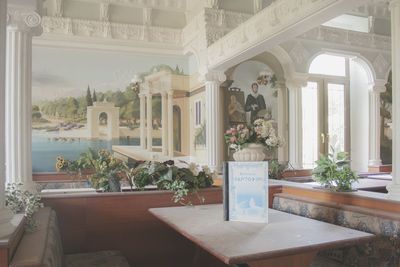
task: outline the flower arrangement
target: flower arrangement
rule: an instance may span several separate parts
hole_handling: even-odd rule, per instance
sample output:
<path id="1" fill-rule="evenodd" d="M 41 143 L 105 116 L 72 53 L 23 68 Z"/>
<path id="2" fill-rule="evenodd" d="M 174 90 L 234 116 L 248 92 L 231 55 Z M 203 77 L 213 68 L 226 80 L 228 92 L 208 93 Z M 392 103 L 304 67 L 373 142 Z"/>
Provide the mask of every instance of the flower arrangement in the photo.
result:
<path id="1" fill-rule="evenodd" d="M 25 224 L 25 228 L 28 232 L 32 232 L 36 230 L 38 225 L 36 220 L 32 217 L 39 209 L 43 207 L 43 205 L 41 202 L 41 198 L 38 193 L 33 193 L 27 190 L 22 190 L 22 184 L 10 183 L 12 184 L 7 184 L 5 191 L 5 203 L 6 207 L 10 209 L 14 214 L 23 213 L 26 220 Z"/>
<path id="2" fill-rule="evenodd" d="M 272 151 L 279 147 L 284 146 L 284 139 L 276 135 L 276 132 L 271 121 L 269 121 L 262 119 L 256 119 L 252 126 L 247 126 L 243 124 L 239 124 L 235 127 L 233 127 L 227 130 L 224 136 L 225 140 L 229 147 L 237 151 L 241 150 L 242 148 L 251 143 L 256 143 L 264 145 L 268 150 Z"/>
<path id="3" fill-rule="evenodd" d="M 123 178 L 123 172 L 125 171 L 126 167 L 125 163 L 118 159 L 112 156 L 108 150 L 102 149 L 97 152 L 91 149 L 86 152 L 82 153 L 80 157 L 76 160 L 72 161 L 64 159 L 62 156 L 57 157 L 56 166 L 57 171 L 66 171 L 69 173 L 75 173 L 82 177 L 82 171 L 87 170 L 89 173 L 88 178 L 94 188 L 103 190 L 107 192 L 111 192 L 120 191 L 120 185 L 119 181 Z"/>
<path id="4" fill-rule="evenodd" d="M 190 164 L 183 162 L 184 167 L 179 167 L 174 164 L 174 161 L 160 162 L 155 162 L 149 161 L 141 164 L 135 168 L 131 169 L 126 173 L 132 187 L 134 186 L 140 190 L 144 190 L 145 186 L 153 185 L 162 190 L 170 190 L 174 192 L 173 199 L 175 203 L 188 204 L 192 204 L 185 198 L 191 193 L 196 193 L 200 200 L 205 201 L 197 193 L 198 189 L 211 187 L 213 183 L 213 179 L 214 175 L 207 166 L 201 167 L 194 163 L 190 163 Z"/>

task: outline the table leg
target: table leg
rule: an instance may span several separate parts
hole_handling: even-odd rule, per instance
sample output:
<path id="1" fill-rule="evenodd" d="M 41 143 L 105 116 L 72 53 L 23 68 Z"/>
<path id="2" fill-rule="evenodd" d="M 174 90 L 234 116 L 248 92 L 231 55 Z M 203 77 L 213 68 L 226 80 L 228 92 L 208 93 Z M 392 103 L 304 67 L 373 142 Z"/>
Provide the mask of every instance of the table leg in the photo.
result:
<path id="1" fill-rule="evenodd" d="M 284 256 L 268 259 L 251 262 L 250 262 L 246 264 L 250 267 L 304 267 L 309 267 L 310 265 L 317 253 L 317 251 L 312 251 L 314 252 L 309 252 L 296 254 L 292 255 Z"/>

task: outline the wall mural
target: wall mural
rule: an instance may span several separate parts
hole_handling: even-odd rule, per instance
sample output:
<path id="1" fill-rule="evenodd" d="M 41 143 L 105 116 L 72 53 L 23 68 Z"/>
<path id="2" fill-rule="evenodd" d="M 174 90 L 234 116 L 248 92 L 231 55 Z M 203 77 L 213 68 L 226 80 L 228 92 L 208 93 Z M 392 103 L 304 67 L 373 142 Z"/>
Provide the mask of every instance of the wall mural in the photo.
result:
<path id="1" fill-rule="evenodd" d="M 381 116 L 381 158 L 383 164 L 392 164 L 392 106 L 392 73 L 390 72 L 387 85 L 386 83 L 386 92 L 381 93 L 381 110 L 380 108 Z"/>
<path id="2" fill-rule="evenodd" d="M 136 74 L 140 80 L 147 75 L 162 70 L 167 70 L 177 74 L 185 74 L 188 70 L 186 57 L 162 57 L 98 51 L 58 49 L 34 47 L 33 52 L 32 107 L 32 119 L 33 129 L 32 138 L 33 172 L 55 172 L 54 164 L 56 156 L 61 155 L 73 160 L 82 152 L 89 148 L 98 149 L 102 148 L 111 149 L 112 145 L 139 145 L 139 99 L 135 84 L 130 82 Z M 153 126 L 154 130 L 153 141 L 154 145 L 161 145 L 161 134 L 158 129 L 161 125 L 161 97 L 153 96 Z"/>

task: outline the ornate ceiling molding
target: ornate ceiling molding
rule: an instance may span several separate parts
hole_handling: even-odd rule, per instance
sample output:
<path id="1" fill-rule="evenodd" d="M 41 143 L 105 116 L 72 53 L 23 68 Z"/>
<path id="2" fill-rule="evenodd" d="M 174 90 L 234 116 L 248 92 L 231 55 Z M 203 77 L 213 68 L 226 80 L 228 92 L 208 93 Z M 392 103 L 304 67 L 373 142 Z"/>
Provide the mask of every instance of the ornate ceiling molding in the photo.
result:
<path id="1" fill-rule="evenodd" d="M 235 29 L 211 45 L 208 49 L 208 63 L 211 68 L 227 68 L 238 63 L 238 60 L 242 61 L 253 56 L 261 51 L 272 47 L 318 25 L 327 20 L 352 9 L 364 1 L 360 0 L 280 0 L 273 3 L 240 25 Z"/>
<path id="2" fill-rule="evenodd" d="M 341 45 L 357 47 L 372 50 L 384 51 L 389 53 L 391 50 L 391 38 L 388 36 L 358 32 L 340 29 L 333 28 L 324 26 L 320 26 L 309 31 L 297 37 L 306 41 L 313 41 L 326 42 L 332 44 L 332 43 Z"/>
<path id="3" fill-rule="evenodd" d="M 186 0 L 77 0 L 83 2 L 98 3 L 96 4 L 106 3 L 114 5 L 118 5 L 123 6 L 141 8 L 150 8 L 166 10 L 177 11 L 186 11 Z"/>
<path id="4" fill-rule="evenodd" d="M 59 36 L 70 37 L 99 38 L 127 41 L 134 41 L 172 45 L 181 46 L 181 30 L 167 28 L 128 24 L 115 23 L 111 23 L 107 21 L 96 21 L 56 17 L 43 17 L 42 21 L 43 33 L 44 37 L 50 36 L 55 37 Z"/>

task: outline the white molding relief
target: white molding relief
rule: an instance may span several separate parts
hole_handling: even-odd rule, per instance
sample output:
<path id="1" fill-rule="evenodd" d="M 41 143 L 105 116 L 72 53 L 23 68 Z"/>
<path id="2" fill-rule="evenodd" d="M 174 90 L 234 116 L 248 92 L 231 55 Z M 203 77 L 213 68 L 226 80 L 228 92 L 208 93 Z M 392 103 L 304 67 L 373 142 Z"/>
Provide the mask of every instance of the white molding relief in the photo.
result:
<path id="1" fill-rule="evenodd" d="M 144 8 L 148 7 L 157 9 L 177 11 L 186 11 L 186 0 L 77 0 L 82 2 L 82 1 L 91 3 L 95 3 L 100 4 L 105 2 L 109 4 L 123 6 L 140 8 Z"/>
<path id="2" fill-rule="evenodd" d="M 51 35 L 56 36 L 64 35 L 65 36 L 76 36 L 90 38 L 101 38 L 121 40 L 138 41 L 154 43 L 167 44 L 181 46 L 181 30 L 167 28 L 128 24 L 116 23 L 112 23 L 105 21 L 99 21 L 76 19 L 56 17 L 43 17 L 42 21 L 43 33 L 44 37 Z"/>
<path id="3" fill-rule="evenodd" d="M 278 44 L 306 31 L 336 16 L 352 9 L 363 2 L 362 0 L 280 0 L 273 3 L 240 25 L 235 29 L 211 45 L 208 49 L 208 63 L 211 68 L 219 68 L 224 69 L 238 63 L 237 61 L 242 61 Z"/>
<path id="4" fill-rule="evenodd" d="M 298 37 L 299 39 L 320 41 L 357 47 L 390 52 L 391 48 L 391 38 L 388 36 L 358 32 L 340 29 L 333 28 L 324 26 L 320 26 L 309 31 L 303 34 Z"/>

